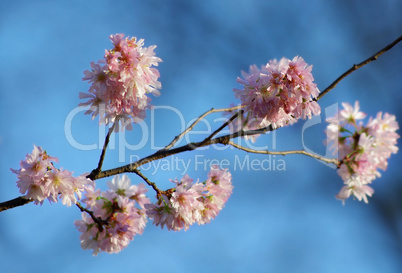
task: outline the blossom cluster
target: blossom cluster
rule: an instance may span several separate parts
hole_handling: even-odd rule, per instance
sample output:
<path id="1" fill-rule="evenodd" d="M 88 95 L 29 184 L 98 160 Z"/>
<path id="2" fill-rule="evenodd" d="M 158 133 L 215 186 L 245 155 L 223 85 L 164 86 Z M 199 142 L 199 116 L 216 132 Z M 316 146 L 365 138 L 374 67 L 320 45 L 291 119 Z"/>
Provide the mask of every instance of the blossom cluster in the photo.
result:
<path id="1" fill-rule="evenodd" d="M 344 185 L 336 197 L 344 201 L 352 195 L 356 197 L 359 201 L 363 200 L 368 203 L 367 196 L 372 196 L 374 190 L 369 186 L 374 179 L 381 176 L 379 169 L 386 170 L 388 164 L 387 160 L 393 153 L 397 153 L 398 147 L 396 146 L 399 136 L 396 132 L 399 128 L 398 124 L 394 115 L 386 113 L 379 112 L 375 118 L 370 117 L 368 122 L 365 126 L 361 120 L 365 118 L 366 114 L 360 111 L 359 104 L 357 100 L 353 106 L 347 103 L 342 103 L 343 108 L 335 117 L 327 119 L 328 124 L 326 132 L 327 134 L 328 144 L 334 153 L 338 153 L 338 157 L 340 164 L 338 171 L 339 176 L 344 180 Z"/>
<path id="2" fill-rule="evenodd" d="M 92 249 L 94 255 L 101 251 L 109 253 L 117 253 L 127 246 L 136 234 L 142 234 L 147 221 L 144 206 L 150 202 L 145 195 L 146 189 L 144 184 L 135 185 L 131 185 L 130 179 L 124 174 L 120 180 L 118 175 L 107 183 L 109 189 L 104 192 L 95 189 L 95 183 L 93 182 L 84 187 L 86 191 L 85 197 L 82 201 L 86 204 L 87 209 L 91 211 L 97 222 L 86 212 L 82 212 L 82 220 L 78 220 L 74 223 L 77 228 L 82 234 L 80 235 L 81 245 L 83 249 Z"/>
<path id="3" fill-rule="evenodd" d="M 109 253 L 118 253 L 138 234 L 142 234 L 147 221 L 147 217 L 153 219 L 155 225 L 163 227 L 166 225 L 169 230 L 177 231 L 183 229 L 187 230 L 192 223 L 204 224 L 208 223 L 217 216 L 232 193 L 231 174 L 226 170 L 221 169 L 217 166 L 212 166 L 206 181 L 202 183 L 195 182 L 186 174 L 180 181 L 174 180 L 175 187 L 163 192 L 154 205 L 145 195 L 147 191 L 144 184 L 132 185 L 129 178 L 124 174 L 120 180 L 119 176 L 115 176 L 112 181 L 107 182 L 109 189 L 103 192 L 96 188 L 95 182 L 92 181 L 85 186 L 85 196 L 82 200 L 86 207 L 81 220 L 77 220 L 74 224 L 81 233 L 80 237 L 82 249 L 92 249 L 95 256 L 102 251 Z"/>
<path id="4" fill-rule="evenodd" d="M 249 73 L 242 71 L 242 78 L 238 77 L 237 82 L 243 85 L 243 89 L 233 89 L 235 96 L 241 100 L 241 105 L 244 106 L 245 113 L 251 113 L 246 120 L 251 123 L 251 127 L 265 127 L 270 125 L 274 128 L 281 127 L 295 122 L 300 118 L 307 119 L 305 118 L 320 114 L 320 107 L 317 102 L 312 100 L 318 96 L 319 92 L 311 73 L 312 67 L 307 65 L 303 58 L 297 56 L 290 60 L 284 57 L 278 62 L 274 59 L 260 69 L 255 65 L 250 66 Z"/>
<path id="5" fill-rule="evenodd" d="M 143 47 L 144 43 L 143 39 L 138 40 L 134 37 L 130 38 L 128 37 L 124 38 L 124 34 L 110 35 L 110 39 L 114 46 L 111 50 L 106 50 L 104 58 L 96 63 L 91 63 L 91 71 L 85 70 L 83 80 L 87 81 L 92 84 L 89 89 L 88 93 L 84 93 L 80 92 L 80 99 L 89 99 L 78 106 L 91 106 L 85 114 L 91 114 L 93 120 L 99 113 L 100 117 L 100 124 L 104 123 L 107 124 L 117 121 L 121 123 L 121 129 L 132 129 L 131 123 L 141 121 L 145 116 L 145 111 L 149 106 L 151 100 L 146 94 L 152 94 L 158 96 L 160 93 L 161 84 L 158 80 L 159 76 L 159 71 L 153 66 L 157 66 L 162 60 L 155 56 L 154 50 L 157 46 Z M 116 123 L 115 132 L 119 131 L 119 123 Z"/>
<path id="6" fill-rule="evenodd" d="M 208 223 L 216 217 L 228 199 L 232 192 L 233 187 L 231 181 L 231 173 L 226 169 L 221 169 L 214 164 L 208 174 L 207 180 L 201 183 L 197 182 L 193 183 L 193 179 L 186 175 L 180 180 L 172 180 L 175 185 L 175 190 L 170 196 L 164 195 L 160 196 L 155 204 L 150 204 L 146 205 L 147 213 L 148 217 L 153 219 L 155 225 L 163 227 L 166 226 L 168 230 L 172 230 L 177 231 L 182 229 L 187 230 L 191 224 L 197 223 L 201 225 Z"/>
<path id="7" fill-rule="evenodd" d="M 59 197 L 61 199 L 63 204 L 69 206 L 76 203 L 77 199 L 80 199 L 84 190 L 84 185 L 88 183 L 88 181 L 85 176 L 73 177 L 70 171 L 55 168 L 53 162 L 58 162 L 57 158 L 50 156 L 40 147 L 35 146 L 31 154 L 27 154 L 25 160 L 21 160 L 20 165 L 21 168 L 17 170 L 11 169 L 18 177 L 17 186 L 19 189 L 21 194 L 24 194 L 26 198 L 33 199 L 35 204 L 43 204 L 44 200 L 47 199 L 51 202 L 57 202 Z"/>

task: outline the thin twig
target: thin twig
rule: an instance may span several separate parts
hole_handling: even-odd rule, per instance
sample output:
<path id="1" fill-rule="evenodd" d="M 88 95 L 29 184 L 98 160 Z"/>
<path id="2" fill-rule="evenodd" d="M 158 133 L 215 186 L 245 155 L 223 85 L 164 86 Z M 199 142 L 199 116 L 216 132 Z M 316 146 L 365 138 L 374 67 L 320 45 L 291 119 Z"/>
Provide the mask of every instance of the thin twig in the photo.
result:
<path id="1" fill-rule="evenodd" d="M 118 121 L 117 119 L 109 129 L 107 134 L 105 138 L 105 141 L 103 147 L 98 164 L 97 168 L 92 171 L 87 177 L 93 180 L 93 177 L 102 170 L 102 167 L 104 160 L 108 144 L 109 144 L 111 134 L 113 131 Z"/>
<path id="2" fill-rule="evenodd" d="M 240 110 L 240 111 L 236 113 L 228 120 L 223 124 L 216 130 L 206 138 L 202 141 L 200 145 L 201 145 L 206 142 L 210 140 L 215 136 L 222 130 L 231 123 L 235 119 L 239 116 L 243 114 L 244 110 Z"/>
<path id="3" fill-rule="evenodd" d="M 317 101 L 320 99 L 331 90 L 336 87 L 337 84 L 346 77 L 354 71 L 371 62 L 377 60 L 378 57 L 390 49 L 402 40 L 402 36 L 401 36 L 394 41 L 369 58 L 359 64 L 355 65 L 354 65 L 348 70 L 339 77 L 329 86 L 323 91 L 319 95 L 316 100 Z"/>
<path id="4" fill-rule="evenodd" d="M 199 146 L 203 146 L 203 142 L 204 143 L 209 141 L 224 128 L 236 119 L 238 116 L 243 114 L 243 110 L 240 110 L 240 111 L 236 113 L 228 120 L 225 123 L 212 133 L 200 143 L 198 143 Z M 155 190 L 158 196 L 162 195 L 162 194 L 166 193 L 158 188 L 154 182 L 149 181 L 149 179 L 145 176 L 136 168 L 132 170 L 132 171 L 142 178 L 145 182 Z M 216 110 L 212 109 L 205 113 L 200 117 L 205 116 L 213 111 L 219 112 L 224 111 L 230 111 L 238 109 L 240 107 L 231 107 L 233 108 L 219 109 Z M 166 147 L 168 147 L 173 143 L 174 145 L 174 141 L 163 149 L 157 152 L 162 152 L 167 151 Z M 186 129 L 187 132 L 193 128 L 196 123 L 193 123 L 190 127 Z M 196 122 L 200 120 L 200 118 L 198 118 Z M 176 136 L 175 140 L 178 139 Z"/>
<path id="5" fill-rule="evenodd" d="M 256 150 L 248 148 L 245 147 L 237 144 L 231 141 L 230 140 L 228 144 L 236 148 L 247 152 L 259 154 L 281 155 L 296 154 L 301 154 L 312 157 L 327 163 L 331 163 L 337 165 L 340 163 L 337 159 L 329 159 L 315 154 L 309 153 L 303 150 L 283 151 L 277 152 L 265 150 Z"/>
<path id="6" fill-rule="evenodd" d="M 109 129 L 106 137 L 105 140 L 104 144 L 100 158 L 97 169 L 100 171 L 102 167 L 105 156 L 106 150 L 109 143 L 111 134 L 113 131 L 115 127 L 117 120 Z"/>
<path id="7" fill-rule="evenodd" d="M 156 191 L 158 196 L 163 193 L 162 192 L 159 188 L 158 188 L 154 182 L 152 182 L 137 169 L 135 169 L 131 171 L 141 177 L 144 181 Z"/>
<path id="8" fill-rule="evenodd" d="M 180 139 L 186 134 L 193 129 L 196 124 L 197 124 L 208 115 L 212 113 L 222 112 L 229 111 L 227 112 L 237 110 L 243 107 L 244 106 L 236 106 L 234 107 L 227 108 L 215 109 L 213 108 L 206 112 L 200 116 L 187 128 L 181 133 L 173 139 L 173 141 L 164 147 L 163 150 L 168 150 L 174 146 L 179 139 Z"/>
<path id="9" fill-rule="evenodd" d="M 106 225 L 107 223 L 108 222 L 104 220 L 99 217 L 96 217 L 92 211 L 87 209 L 82 206 L 80 202 L 77 202 L 76 205 L 81 211 L 81 212 L 85 212 L 89 214 L 93 220 L 98 226 L 99 231 L 103 232 L 103 225 Z"/>

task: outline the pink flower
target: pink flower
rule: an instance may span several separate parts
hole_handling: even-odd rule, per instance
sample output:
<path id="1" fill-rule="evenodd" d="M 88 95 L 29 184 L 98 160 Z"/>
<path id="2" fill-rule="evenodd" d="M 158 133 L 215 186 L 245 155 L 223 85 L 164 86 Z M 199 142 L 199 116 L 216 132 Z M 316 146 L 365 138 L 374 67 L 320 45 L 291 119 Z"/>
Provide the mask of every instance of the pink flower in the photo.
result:
<path id="1" fill-rule="evenodd" d="M 160 225 L 163 229 L 165 225 L 168 230 L 173 230 L 177 231 L 183 228 L 182 222 L 176 221 L 176 212 L 173 208 L 167 196 L 162 195 L 158 200 L 156 204 L 150 203 L 145 205 L 146 213 L 149 218 L 153 219 L 155 225 L 158 226 Z"/>
<path id="2" fill-rule="evenodd" d="M 138 187 L 131 184 L 130 179 L 124 174 L 121 179 L 117 176 L 107 183 L 110 189 L 105 192 L 100 192 L 100 190 L 95 190 L 95 182 L 85 186 L 86 191 L 84 201 L 88 210 L 92 211 L 93 215 L 101 221 L 101 229 L 99 223 L 95 223 L 94 219 L 86 213 L 82 213 L 82 219 L 75 221 L 75 225 L 81 233 L 81 245 L 83 249 L 92 249 L 94 255 L 101 251 L 111 253 L 118 253 L 128 245 L 131 240 L 133 240 L 135 235 L 143 233 L 147 220 L 144 205 L 150 203 L 148 198 L 143 194 L 147 191 L 142 183 Z"/>
<path id="3" fill-rule="evenodd" d="M 141 183 L 137 185 L 133 185 L 131 191 L 131 195 L 128 197 L 132 200 L 136 201 L 141 208 L 144 209 L 146 204 L 149 204 L 150 202 L 149 198 L 148 197 L 147 198 L 145 194 L 148 190 L 145 186 L 145 185 Z"/>
<path id="4" fill-rule="evenodd" d="M 124 196 L 131 196 L 133 191 L 132 186 L 130 180 L 127 175 L 123 175 L 121 179 L 119 179 L 119 175 L 114 176 L 114 177 L 112 181 L 108 181 L 107 183 L 108 187 L 113 191 L 117 193 L 116 194 Z"/>
<path id="5" fill-rule="evenodd" d="M 362 112 L 359 111 L 359 103 L 360 102 L 356 101 L 354 107 L 352 106 L 348 103 L 342 103 L 342 106 L 345 108 L 339 112 L 339 115 L 342 122 L 344 122 L 354 124 L 356 123 L 356 120 L 364 119 L 366 116 L 366 114 Z"/>
<path id="6" fill-rule="evenodd" d="M 79 106 L 84 106 L 82 107 L 90 106 L 90 108 L 84 113 L 87 114 L 91 114 L 93 120 L 99 113 L 102 117 L 105 113 L 105 107 L 106 103 L 104 102 L 102 97 L 100 93 L 98 92 L 92 92 L 86 93 L 80 92 L 79 94 L 79 98 L 82 99 L 88 99 L 88 101 L 79 104 Z"/>
<path id="7" fill-rule="evenodd" d="M 231 173 L 227 171 L 227 169 L 221 170 L 217 165 L 213 165 L 211 168 L 210 172 L 208 174 L 208 178 L 205 184 L 210 194 L 216 198 L 222 200 L 222 203 L 225 203 L 229 197 L 232 193 L 233 187 L 231 181 L 232 180 Z"/>
<path id="8" fill-rule="evenodd" d="M 374 192 L 370 185 L 374 179 L 381 176 L 379 169 L 385 170 L 388 164 L 388 159 L 392 153 L 398 152 L 397 141 L 399 135 L 395 132 L 399 127 L 393 115 L 378 113 L 376 118 L 371 118 L 365 127 L 361 121 L 358 125 L 356 121 L 365 118 L 366 114 L 360 111 L 358 102 L 356 101 L 353 108 L 349 103 L 342 103 L 344 109 L 340 111 L 335 118 L 328 119 L 327 133 L 328 145 L 332 144 L 330 148 L 335 151 L 338 151 L 338 159 L 342 161 L 337 172 L 344 181 L 345 185 L 336 197 L 343 200 L 343 201 L 353 194 L 359 201 L 363 200 L 367 203 L 368 201 L 367 196 L 371 196 Z"/>
<path id="9" fill-rule="evenodd" d="M 233 89 L 236 97 L 240 99 L 246 113 L 251 113 L 251 119 L 255 118 L 261 121 L 266 127 L 270 124 L 275 128 L 294 123 L 300 118 L 309 118 L 313 115 L 320 114 L 320 106 L 312 99 L 317 97 L 319 93 L 311 73 L 312 67 L 307 65 L 301 57 L 296 56 L 293 60 L 282 58 L 278 63 L 275 59 L 259 69 L 254 65 L 250 66 L 249 73 L 242 72 L 243 78 L 238 78 L 237 82 L 243 85 L 243 89 Z"/>
<path id="10" fill-rule="evenodd" d="M 399 129 L 399 125 L 396 121 L 396 117 L 387 113 L 383 115 L 380 111 L 375 118 L 371 118 L 367 126 L 368 128 L 368 132 L 374 136 L 375 136 L 378 142 L 382 144 L 376 148 L 382 148 L 377 150 L 377 152 L 383 154 L 381 155 L 385 157 L 389 157 L 393 153 L 397 153 L 398 147 L 396 146 L 399 136 L 395 131 Z"/>
<path id="11" fill-rule="evenodd" d="M 70 206 L 76 203 L 77 200 L 81 198 L 81 193 L 84 189 L 84 186 L 90 181 L 83 176 L 73 177 L 71 172 L 67 171 L 68 170 L 57 169 L 53 166 L 53 162 L 58 162 L 58 159 L 50 156 L 39 147 L 35 146 L 32 154 L 27 154 L 25 160 L 20 162 L 21 169 L 17 170 L 10 169 L 15 173 L 16 173 L 19 180 L 16 182 L 21 194 L 25 194 L 26 198 L 34 199 L 34 204 L 43 204 L 44 199 L 48 199 L 51 202 L 57 202 L 59 197 L 64 205 Z"/>
<path id="12" fill-rule="evenodd" d="M 148 190 L 149 189 L 146 189 L 145 185 L 141 183 L 137 186 L 138 185 L 131 185 L 131 182 L 127 175 L 123 175 L 121 179 L 120 179 L 118 175 L 114 177 L 112 181 L 107 182 L 107 184 L 112 191 L 113 192 L 114 192 L 118 195 L 125 196 L 132 200 L 133 200 L 138 203 L 138 205 L 142 208 L 144 208 L 144 205 L 150 203 L 149 197 L 148 199 L 145 194 Z"/>
<path id="13" fill-rule="evenodd" d="M 84 186 L 85 194 L 84 193 L 85 198 L 82 199 L 82 203 L 83 201 L 87 206 L 88 207 L 92 207 L 96 205 L 96 201 L 99 196 L 100 198 L 100 189 L 96 189 L 96 185 L 94 181 L 90 181 L 87 185 Z"/>
<path id="14" fill-rule="evenodd" d="M 144 43 L 144 39 L 138 40 L 135 38 L 124 38 L 124 34 L 117 34 L 109 36 L 115 48 L 105 51 L 104 59 L 95 64 L 93 61 L 91 64 L 91 71 L 85 71 L 83 80 L 87 81 L 92 84 L 89 90 L 89 94 L 80 93 L 80 98 L 89 100 L 80 104 L 80 106 L 91 106 L 85 114 L 92 114 L 92 119 L 99 114 L 100 118 L 100 124 L 104 123 L 107 124 L 117 122 L 118 126 L 115 127 L 115 131 L 127 129 L 132 129 L 131 123 L 136 123 L 144 119 L 145 115 L 145 110 L 149 108 L 151 99 L 147 95 L 151 93 L 158 96 L 162 84 L 158 81 L 159 75 L 159 71 L 152 66 L 157 66 L 161 59 L 155 56 L 154 50 L 156 46 L 151 46 L 147 48 L 143 47 Z"/>
<path id="15" fill-rule="evenodd" d="M 183 229 L 187 230 L 191 224 L 197 223 L 201 225 L 209 222 L 217 216 L 232 192 L 233 187 L 231 183 L 231 174 L 226 170 L 219 169 L 218 166 L 212 166 L 206 181 L 202 183 L 198 182 L 194 183 L 192 179 L 187 174 L 180 180 L 171 181 L 176 184 L 175 190 L 170 197 L 164 195 L 160 196 L 155 204 L 149 204 L 145 205 L 148 217 L 154 220 L 154 225 L 163 227 L 165 226 L 170 230 L 178 231 Z"/>
<path id="16" fill-rule="evenodd" d="M 183 222 L 183 226 L 186 231 L 193 223 L 199 219 L 198 211 L 203 209 L 203 203 L 199 200 L 200 194 L 195 190 L 191 188 L 191 187 L 187 189 L 184 185 L 178 185 L 175 191 L 170 199 L 171 207 L 175 210 L 176 214 L 176 218 L 178 218 Z"/>
<path id="17" fill-rule="evenodd" d="M 350 197 L 353 193 L 353 196 L 357 198 L 359 201 L 364 200 L 365 203 L 369 203 L 368 202 L 367 196 L 371 197 L 374 192 L 374 191 L 371 187 L 367 185 L 357 181 L 352 181 L 354 182 L 348 182 L 348 184 L 347 185 L 342 187 L 341 191 L 336 195 L 336 198 L 342 200 L 343 204 L 344 204 L 346 199 Z"/>
<path id="18" fill-rule="evenodd" d="M 74 223 L 78 230 L 83 233 L 80 235 L 82 249 L 94 249 L 93 255 L 97 255 L 98 251 L 104 251 L 110 253 L 117 253 L 127 246 L 136 234 L 142 234 L 144 228 L 146 223 L 146 219 L 144 215 L 139 212 L 138 208 L 135 207 L 133 202 L 128 198 L 123 196 L 118 196 L 111 200 L 107 199 L 107 195 L 102 195 L 102 199 L 98 199 L 98 204 L 92 208 L 94 215 L 107 222 L 107 224 L 102 225 L 102 230 L 100 230 L 98 224 L 94 223 L 94 220 L 85 213 L 82 214 L 82 220 L 78 220 Z"/>

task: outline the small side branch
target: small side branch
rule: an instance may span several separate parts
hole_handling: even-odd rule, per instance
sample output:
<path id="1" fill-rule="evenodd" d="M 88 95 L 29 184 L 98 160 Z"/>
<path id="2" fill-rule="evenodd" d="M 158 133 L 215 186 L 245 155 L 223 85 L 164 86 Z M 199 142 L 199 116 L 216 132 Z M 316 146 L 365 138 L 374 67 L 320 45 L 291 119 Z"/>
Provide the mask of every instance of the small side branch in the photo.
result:
<path id="1" fill-rule="evenodd" d="M 197 124 L 202 120 L 208 115 L 213 113 L 222 112 L 227 112 L 237 110 L 243 107 L 244 106 L 235 106 L 235 107 L 216 109 L 212 108 L 212 109 L 206 112 L 200 116 L 187 128 L 180 134 L 173 139 L 174 140 L 162 149 L 163 150 L 168 150 L 174 146 L 177 142 L 179 140 L 186 134 L 194 128 L 196 124 Z"/>
<path id="2" fill-rule="evenodd" d="M 239 116 L 243 114 L 244 110 L 240 110 L 240 111 L 236 113 L 228 120 L 223 124 L 216 130 L 205 139 L 201 142 L 200 146 L 204 145 L 202 144 L 209 141 L 215 136 L 222 130 L 231 123 L 235 119 Z"/>
<path id="3" fill-rule="evenodd" d="M 116 120 L 111 127 L 110 127 L 106 136 L 102 151 L 100 157 L 97 168 L 92 171 L 87 177 L 88 178 L 92 180 L 94 179 L 99 172 L 101 172 L 105 156 L 108 144 L 109 144 L 110 138 L 111 135 L 115 127 L 118 120 Z"/>
<path id="4" fill-rule="evenodd" d="M 277 152 L 265 150 L 256 150 L 248 148 L 245 147 L 237 144 L 231 141 L 230 140 L 228 144 L 236 148 L 247 152 L 259 154 L 281 155 L 296 154 L 302 154 L 322 161 L 327 163 L 331 163 L 337 165 L 338 167 L 339 161 L 336 159 L 330 159 L 317 155 L 310 153 L 307 152 L 303 150 L 285 151 Z"/>
<path id="5" fill-rule="evenodd" d="M 394 41 L 369 58 L 362 62 L 356 65 L 357 64 L 354 65 L 348 70 L 335 80 L 333 83 L 320 93 L 316 100 L 317 101 L 320 99 L 331 90 L 335 88 L 338 83 L 354 71 L 371 62 L 377 60 L 378 57 L 390 49 L 402 40 L 402 36 L 401 36 Z"/>
<path id="6" fill-rule="evenodd" d="M 101 231 L 103 231 L 103 225 L 106 225 L 108 223 L 106 219 L 106 221 L 101 219 L 100 217 L 96 217 L 92 211 L 87 209 L 82 206 L 80 202 L 77 202 L 76 205 L 80 210 L 81 212 L 85 212 L 89 214 L 93 220 L 98 226 L 98 230 Z"/>
<path id="7" fill-rule="evenodd" d="M 163 191 L 162 191 L 158 188 L 154 182 L 152 182 L 137 169 L 133 169 L 132 172 L 136 174 L 140 177 L 150 186 L 155 190 L 158 196 L 161 194 L 162 194 Z"/>

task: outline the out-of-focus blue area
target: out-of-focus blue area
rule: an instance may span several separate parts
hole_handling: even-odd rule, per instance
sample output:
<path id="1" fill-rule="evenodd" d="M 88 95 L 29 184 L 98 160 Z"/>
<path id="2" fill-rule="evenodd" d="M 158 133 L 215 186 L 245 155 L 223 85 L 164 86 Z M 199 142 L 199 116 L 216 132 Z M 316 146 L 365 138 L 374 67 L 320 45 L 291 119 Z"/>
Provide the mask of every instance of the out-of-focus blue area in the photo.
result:
<path id="1" fill-rule="evenodd" d="M 164 60 L 159 67 L 162 85 L 161 96 L 153 99 L 153 105 L 174 107 L 183 115 L 186 124 L 212 107 L 220 108 L 236 102 L 231 88 L 237 87 L 236 78 L 252 64 L 262 65 L 275 58 L 301 56 L 312 66 L 315 80 L 321 90 L 354 64 L 366 59 L 402 34 L 402 2 L 398 0 L 370 1 L 259 1 L 255 0 L 185 1 L 0 1 L 0 109 L 1 113 L 0 146 L 0 202 L 20 196 L 15 183 L 16 177 L 8 168 L 19 168 L 19 161 L 32 151 L 34 143 L 60 159 L 58 166 L 73 171 L 78 175 L 96 168 L 100 149 L 85 151 L 74 147 L 66 137 L 65 121 L 79 103 L 78 94 L 87 90 L 90 85 L 80 80 L 91 61 L 98 61 L 111 46 L 108 35 L 118 33 L 144 38 L 146 46 L 157 45 L 156 54 Z M 298 155 L 266 158 L 226 148 L 223 152 L 212 149 L 184 153 L 175 158 L 190 161 L 189 175 L 194 178 L 206 178 L 205 160 L 229 160 L 235 188 L 232 196 L 218 217 L 208 225 L 191 227 L 187 232 L 169 232 L 148 224 L 142 236 L 137 236 L 127 248 L 117 255 L 101 254 L 95 257 L 80 248 L 79 234 L 72 223 L 81 216 L 78 208 L 46 203 L 41 207 L 31 204 L 0 213 L 0 252 L 1 272 L 223 272 L 401 272 L 402 222 L 402 157 L 400 153 L 391 157 L 388 170 L 372 184 L 375 192 L 368 205 L 351 199 L 344 205 L 333 197 L 343 185 L 335 170 L 313 159 Z M 360 101 L 362 110 L 372 116 L 381 111 L 395 114 L 401 123 L 402 43 L 375 61 L 353 73 L 320 101 L 323 112 L 320 122 L 303 131 L 304 121 L 277 131 L 275 135 L 261 137 L 257 143 L 278 151 L 303 148 L 302 137 L 307 148 L 324 155 L 325 109 L 338 103 Z M 116 146 L 107 152 L 104 168 L 108 169 L 128 163 L 131 155 L 144 156 L 154 152 L 151 145 L 164 146 L 180 132 L 181 126 L 179 115 L 168 109 L 157 109 L 153 120 L 149 112 L 144 127 L 137 126 L 122 139 L 117 136 L 111 141 Z M 71 120 L 71 132 L 76 141 L 82 144 L 99 144 L 99 126 L 81 111 Z M 151 167 L 143 173 L 164 188 L 170 187 L 168 179 L 182 176 L 183 168 L 161 170 L 154 175 Z M 234 162 L 248 158 L 271 163 L 271 170 L 259 171 L 243 170 Z M 150 134 L 141 150 L 119 150 L 125 140 L 132 145 L 138 144 L 146 131 Z M 213 115 L 209 120 L 214 131 L 221 123 L 213 121 L 221 115 Z M 201 140 L 205 135 L 191 135 L 190 141 Z M 196 131 L 208 130 L 207 124 L 200 123 Z M 134 184 L 140 182 L 138 177 L 129 175 Z M 105 180 L 100 180 L 97 185 L 105 187 Z M 286 170 L 278 170 L 281 163 Z M 154 124 L 155 134 L 150 133 Z"/>

